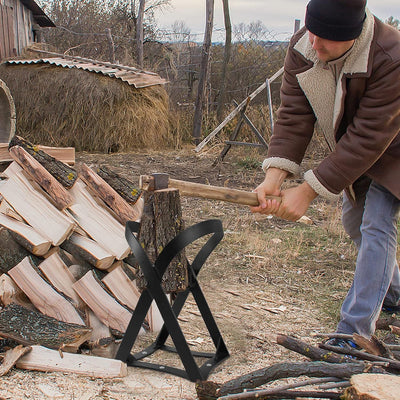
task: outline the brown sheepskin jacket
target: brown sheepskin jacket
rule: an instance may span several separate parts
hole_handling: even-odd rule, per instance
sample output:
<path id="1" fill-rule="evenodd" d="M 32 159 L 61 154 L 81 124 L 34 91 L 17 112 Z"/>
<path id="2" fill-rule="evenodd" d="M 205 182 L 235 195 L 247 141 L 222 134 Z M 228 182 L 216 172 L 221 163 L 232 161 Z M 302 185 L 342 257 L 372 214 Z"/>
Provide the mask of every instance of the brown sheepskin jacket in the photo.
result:
<path id="1" fill-rule="evenodd" d="M 296 175 L 300 170 L 300 165 L 315 128 L 322 132 L 331 150 L 330 154 L 313 170 L 307 171 L 304 177 L 317 193 L 328 198 L 335 198 L 346 188 L 353 198 L 359 182 L 371 179 L 383 186 L 400 199 L 400 32 L 378 20 L 368 11 L 361 35 L 357 38 L 349 55 L 345 60 L 337 84 L 333 74 L 322 61 L 318 60 L 308 38 L 308 32 L 303 28 L 293 36 L 285 61 L 283 80 L 281 90 L 281 103 L 270 144 L 267 158 L 263 164 L 264 171 L 270 167 L 277 167 Z"/>

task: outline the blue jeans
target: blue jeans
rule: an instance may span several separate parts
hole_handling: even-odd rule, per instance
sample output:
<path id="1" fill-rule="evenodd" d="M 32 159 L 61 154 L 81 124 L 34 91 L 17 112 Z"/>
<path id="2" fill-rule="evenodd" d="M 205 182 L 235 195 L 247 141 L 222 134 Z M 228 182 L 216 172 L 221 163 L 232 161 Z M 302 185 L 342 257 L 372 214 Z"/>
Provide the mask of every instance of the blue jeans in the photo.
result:
<path id="1" fill-rule="evenodd" d="M 357 333 L 369 338 L 374 332 L 376 322 L 379 317 L 382 305 L 400 305 L 400 271 L 396 260 L 397 240 L 397 223 L 400 211 L 400 201 L 382 186 L 372 182 L 364 200 L 354 207 L 344 193 L 342 220 L 345 231 L 350 235 L 358 249 L 358 254 L 353 283 L 343 303 L 341 311 L 341 318 L 337 328 L 337 332 L 350 334 Z"/>

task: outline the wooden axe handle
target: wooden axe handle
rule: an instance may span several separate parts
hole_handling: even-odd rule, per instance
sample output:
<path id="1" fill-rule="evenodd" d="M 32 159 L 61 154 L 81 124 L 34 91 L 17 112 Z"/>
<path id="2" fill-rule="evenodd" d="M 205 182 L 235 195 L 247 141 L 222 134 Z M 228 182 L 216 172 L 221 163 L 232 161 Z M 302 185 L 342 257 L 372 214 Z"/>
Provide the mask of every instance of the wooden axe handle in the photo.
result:
<path id="1" fill-rule="evenodd" d="M 179 189 L 181 195 L 204 198 L 209 199 L 220 200 L 243 205 L 253 206 L 257 206 L 259 205 L 257 193 L 223 187 L 213 186 L 204 184 L 189 182 L 173 179 L 169 179 L 169 183 L 168 187 Z M 280 196 L 268 196 L 265 198 L 281 201 Z"/>

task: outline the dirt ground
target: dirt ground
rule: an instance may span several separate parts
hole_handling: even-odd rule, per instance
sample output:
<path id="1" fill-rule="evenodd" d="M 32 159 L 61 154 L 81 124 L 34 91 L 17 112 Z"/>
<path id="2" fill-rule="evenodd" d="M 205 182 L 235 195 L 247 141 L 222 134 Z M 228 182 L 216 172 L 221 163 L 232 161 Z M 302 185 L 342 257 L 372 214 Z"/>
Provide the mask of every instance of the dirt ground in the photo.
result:
<path id="1" fill-rule="evenodd" d="M 279 246 L 279 239 L 274 237 L 293 228 L 294 224 L 265 217 L 252 215 L 247 207 L 206 200 L 182 198 L 183 215 L 187 226 L 206 219 L 217 218 L 223 221 L 225 236 L 200 273 L 199 280 L 231 356 L 212 372 L 208 379 L 218 382 L 223 382 L 245 373 L 287 360 L 297 361 L 304 358 L 277 345 L 275 341 L 277 333 L 294 334 L 299 337 L 310 337 L 313 332 L 333 331 L 336 321 L 319 310 L 318 290 L 322 292 L 325 283 L 318 259 L 304 259 L 301 264 L 290 265 L 285 260 L 286 256 L 277 249 L 274 253 L 254 252 L 254 243 L 245 243 L 242 233 L 258 229 L 271 235 L 270 248 Z M 138 399 L 143 400 L 196 399 L 195 384 L 174 376 L 137 368 L 129 368 L 129 376 L 119 379 L 93 379 L 71 374 L 31 372 L 14 369 L 0 380 L 0 399 L 21 399 L 112 400 Z M 167 172 L 173 178 L 251 190 L 264 178 L 261 169 L 249 164 L 255 159 L 262 160 L 261 155 L 228 154 L 223 164 L 213 168 L 212 163 L 217 153 L 212 152 L 197 154 L 190 149 L 180 151 L 160 152 L 143 152 L 124 154 L 77 154 L 77 162 L 105 165 L 135 182 L 142 173 Z M 181 315 L 180 323 L 193 350 L 200 351 L 214 350 L 193 299 L 189 298 L 188 302 Z M 338 291 L 330 294 L 337 305 L 349 283 L 351 272 L 344 268 L 338 277 L 342 286 Z M 326 221 L 326 204 L 317 203 L 313 217 L 314 225 L 319 225 Z M 307 287 L 308 272 L 318 287 Z M 312 264 L 316 267 L 310 273 L 307 264 Z M 167 362 L 176 363 L 175 357 Z M 294 280 L 297 274 L 301 283 Z M 311 239 L 309 246 L 316 246 Z M 260 244 L 262 249 L 269 244 Z M 238 246 L 236 237 L 241 239 Z M 289 268 L 293 274 L 287 275 Z"/>

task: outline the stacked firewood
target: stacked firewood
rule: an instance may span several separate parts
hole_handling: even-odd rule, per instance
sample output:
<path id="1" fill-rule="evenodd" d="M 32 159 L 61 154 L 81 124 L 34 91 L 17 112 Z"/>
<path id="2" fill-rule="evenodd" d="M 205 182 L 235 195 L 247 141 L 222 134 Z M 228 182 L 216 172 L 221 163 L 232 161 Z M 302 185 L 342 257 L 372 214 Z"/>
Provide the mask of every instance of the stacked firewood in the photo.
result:
<path id="1" fill-rule="evenodd" d="M 400 388 L 400 319 L 394 315 L 377 321 L 377 332 L 391 330 L 390 334 L 382 334 L 383 338 L 379 339 L 376 335 L 368 339 L 356 334 L 348 335 L 334 333 L 330 334 L 317 334 L 313 336 L 321 339 L 316 344 L 314 339 L 301 340 L 295 337 L 281 334 L 277 336 L 277 344 L 302 355 L 310 360 L 302 362 L 284 362 L 254 371 L 223 383 L 218 383 L 210 381 L 198 382 L 196 388 L 199 400 L 223 399 L 229 400 L 313 398 L 324 399 L 367 400 L 393 400 L 399 398 Z M 351 339 L 359 348 L 330 346 L 324 342 L 329 338 Z M 279 380 L 291 378 L 291 383 L 279 384 Z"/>
<path id="2" fill-rule="evenodd" d="M 96 376 L 119 376 L 126 373 L 126 367 L 111 358 L 115 357 L 118 341 L 126 330 L 140 295 L 140 290 L 136 285 L 137 266 L 125 237 L 125 223 L 130 220 L 140 221 L 143 209 L 143 200 L 139 189 L 132 183 L 105 168 L 93 169 L 84 164 L 79 166 L 79 171 L 49 155 L 41 148 L 30 143 L 19 137 L 14 137 L 9 145 L 9 156 L 13 160 L 2 173 L 0 179 L 0 253 L 9 255 L 0 259 L 0 298 L 2 308 L 0 312 L 0 345 L 14 348 L 8 357 L 20 367 L 47 370 L 61 369 Z M 142 331 L 158 331 L 162 324 L 157 307 L 152 305 Z M 82 356 L 82 349 L 88 349 L 92 355 L 103 357 L 102 361 L 88 360 L 87 356 Z M 12 343 L 30 347 L 30 352 L 26 354 Z M 72 353 L 61 358 L 59 351 Z M 84 362 L 79 357 L 85 357 Z"/>

